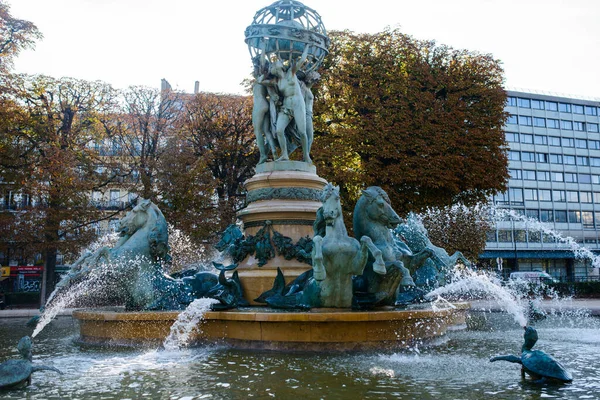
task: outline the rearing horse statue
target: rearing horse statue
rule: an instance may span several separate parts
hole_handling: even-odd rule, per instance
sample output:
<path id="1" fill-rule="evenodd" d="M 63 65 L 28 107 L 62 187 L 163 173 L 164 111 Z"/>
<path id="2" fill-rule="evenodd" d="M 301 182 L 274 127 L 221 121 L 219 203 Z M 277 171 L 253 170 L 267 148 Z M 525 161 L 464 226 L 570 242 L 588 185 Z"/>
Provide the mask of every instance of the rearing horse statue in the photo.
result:
<path id="1" fill-rule="evenodd" d="M 364 190 L 355 207 L 353 219 L 353 226 L 355 237 L 361 237 L 366 236 L 372 239 L 373 243 L 382 253 L 387 273 L 383 275 L 378 274 L 373 265 L 373 260 L 369 260 L 362 276 L 355 280 L 355 288 L 357 292 L 379 294 L 383 299 L 377 304 L 404 304 L 405 300 L 399 297 L 399 288 L 413 288 L 415 284 L 411 276 L 411 270 L 415 270 L 431 256 L 431 251 L 427 248 L 415 255 L 404 243 L 394 240 L 391 229 L 395 228 L 402 221 L 392 208 L 390 200 L 384 190 L 379 187 L 370 187 Z"/>
<path id="2" fill-rule="evenodd" d="M 169 260 L 168 232 L 166 220 L 156 205 L 149 200 L 140 199 L 137 204 L 119 223 L 118 231 L 121 237 L 112 248 L 102 247 L 93 253 L 89 252 L 80 257 L 71 267 L 68 273 L 57 285 L 55 290 L 47 301 L 46 306 L 50 304 L 56 295 L 62 292 L 74 283 L 83 279 L 95 269 L 103 265 L 111 269 L 109 274 L 104 274 L 101 279 L 111 279 L 116 287 L 108 297 L 118 294 L 125 299 L 127 309 L 180 308 L 192 301 L 183 283 L 170 277 L 163 272 L 163 263 Z"/>
<path id="3" fill-rule="evenodd" d="M 386 271 L 382 256 L 382 252 L 376 247 L 368 236 L 361 237 L 360 242 L 348 235 L 343 219 L 342 209 L 340 204 L 339 187 L 327 184 L 323 191 L 322 196 L 323 205 L 321 214 L 325 224 L 325 236 L 316 235 L 313 239 L 313 275 L 320 287 L 320 301 L 322 307 L 350 307 L 352 303 L 353 291 L 352 276 L 362 274 L 369 257 L 369 249 L 373 255 L 374 261 L 371 265 L 373 273 L 385 275 Z"/>

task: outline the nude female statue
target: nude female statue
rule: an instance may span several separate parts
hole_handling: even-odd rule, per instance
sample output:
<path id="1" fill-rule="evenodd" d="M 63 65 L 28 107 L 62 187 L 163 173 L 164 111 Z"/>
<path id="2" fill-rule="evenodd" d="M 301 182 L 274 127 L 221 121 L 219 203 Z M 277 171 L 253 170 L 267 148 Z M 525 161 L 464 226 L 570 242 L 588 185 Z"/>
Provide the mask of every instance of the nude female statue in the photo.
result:
<path id="1" fill-rule="evenodd" d="M 278 112 L 276 126 L 276 133 L 281 151 L 280 157 L 276 161 L 289 160 L 289 156 L 285 134 L 285 129 L 293 119 L 294 120 L 301 143 L 303 154 L 303 160 L 308 163 L 313 163 L 309 156 L 310 144 L 307 137 L 306 114 L 306 106 L 301 87 L 296 74 L 299 68 L 306 60 L 308 52 L 308 46 L 306 46 L 300 60 L 292 60 L 286 70 L 281 60 L 277 60 L 271 64 L 269 71 L 272 78 L 267 78 L 264 74 L 257 78 L 257 83 L 267 86 L 272 86 L 276 87 L 283 98 L 282 104 Z"/>

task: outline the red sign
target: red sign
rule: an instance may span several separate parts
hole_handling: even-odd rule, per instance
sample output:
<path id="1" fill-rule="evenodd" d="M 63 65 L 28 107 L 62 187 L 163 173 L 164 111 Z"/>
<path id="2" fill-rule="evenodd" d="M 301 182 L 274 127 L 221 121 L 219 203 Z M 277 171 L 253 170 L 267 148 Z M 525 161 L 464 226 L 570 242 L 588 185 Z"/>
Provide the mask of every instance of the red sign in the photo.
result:
<path id="1" fill-rule="evenodd" d="M 22 274 L 26 276 L 38 276 L 42 273 L 43 269 L 43 266 L 12 266 L 11 265 L 10 270 L 11 275 L 15 275 Z"/>

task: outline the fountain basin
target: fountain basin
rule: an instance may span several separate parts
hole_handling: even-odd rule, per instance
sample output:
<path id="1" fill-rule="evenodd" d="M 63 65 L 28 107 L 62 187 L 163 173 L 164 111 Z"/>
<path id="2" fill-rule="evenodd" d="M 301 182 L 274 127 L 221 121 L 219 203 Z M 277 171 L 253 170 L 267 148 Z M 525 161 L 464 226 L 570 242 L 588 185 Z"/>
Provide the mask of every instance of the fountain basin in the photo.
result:
<path id="1" fill-rule="evenodd" d="M 288 312 L 259 307 L 251 307 L 235 310 L 206 312 L 198 330 L 192 336 L 192 343 L 204 342 L 222 344 L 241 349 L 297 351 L 341 351 L 395 349 L 409 347 L 417 340 L 431 339 L 445 334 L 448 327 L 464 323 L 469 303 L 456 303 L 454 308 L 433 311 L 430 307 L 417 307 L 401 310 L 390 308 L 373 311 L 355 311 L 335 309 L 315 309 L 305 312 Z M 73 318 L 80 322 L 80 343 L 88 345 L 111 346 L 131 346 L 138 347 L 158 345 L 168 336 L 171 326 L 178 316 L 179 312 L 124 312 L 105 310 L 78 310 L 73 312 Z"/>

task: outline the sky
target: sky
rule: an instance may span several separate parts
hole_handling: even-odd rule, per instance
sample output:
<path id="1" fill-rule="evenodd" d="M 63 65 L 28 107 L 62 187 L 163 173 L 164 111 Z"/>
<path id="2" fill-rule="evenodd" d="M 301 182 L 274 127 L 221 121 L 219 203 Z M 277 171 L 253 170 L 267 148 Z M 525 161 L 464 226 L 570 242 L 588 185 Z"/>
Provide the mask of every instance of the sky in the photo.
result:
<path id="1" fill-rule="evenodd" d="M 161 77 L 167 79 L 175 89 L 192 92 L 197 79 L 203 92 L 243 93 L 241 83 L 251 72 L 250 56 L 244 40 L 244 31 L 257 11 L 275 0 L 6 0 L 10 5 L 12 16 L 34 22 L 45 36 L 33 50 L 23 51 L 15 63 L 15 72 L 47 74 L 56 77 L 66 76 L 89 80 L 101 80 L 121 89 L 134 84 L 160 88 Z M 505 71 L 506 87 L 510 89 L 600 99 L 600 0 L 305 0 L 304 4 L 316 10 L 321 16 L 327 30 L 351 30 L 357 32 L 376 33 L 390 26 L 418 39 L 431 40 L 459 49 L 490 53 L 501 62 Z"/>

